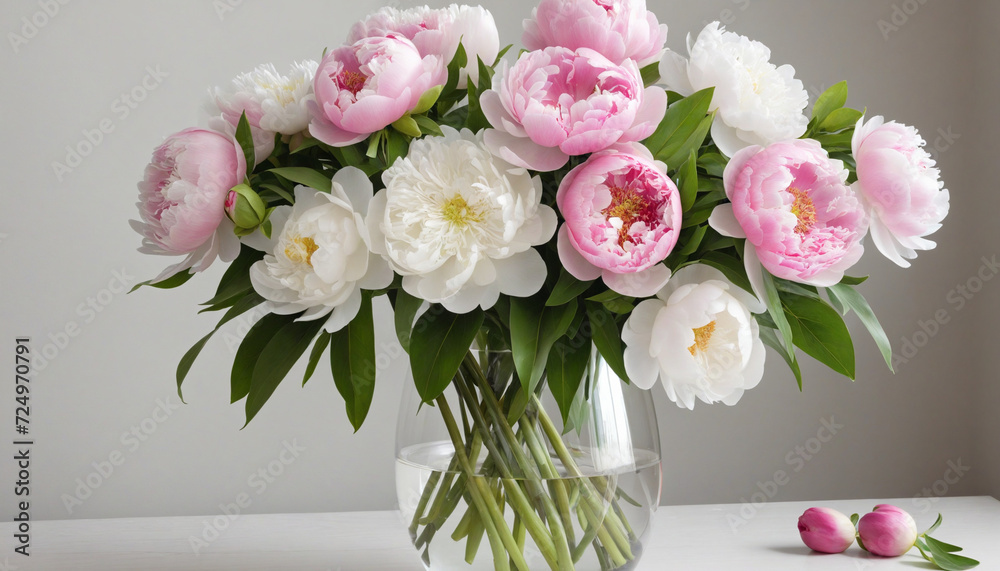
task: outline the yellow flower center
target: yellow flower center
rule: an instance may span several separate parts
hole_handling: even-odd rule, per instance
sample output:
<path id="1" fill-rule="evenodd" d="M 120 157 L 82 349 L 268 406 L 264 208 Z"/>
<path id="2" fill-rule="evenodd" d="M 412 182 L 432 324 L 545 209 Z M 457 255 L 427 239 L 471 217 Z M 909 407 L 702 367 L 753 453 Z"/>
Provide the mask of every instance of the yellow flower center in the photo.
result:
<path id="1" fill-rule="evenodd" d="M 633 241 L 629 233 L 631 227 L 635 222 L 642 221 L 649 223 L 650 212 L 653 210 L 653 206 L 647 198 L 630 188 L 611 187 L 609 190 L 612 198 L 610 205 L 601 212 L 607 219 L 616 218 L 622 221 L 622 225 L 619 231 L 619 245 L 624 248 L 625 243 Z"/>
<path id="2" fill-rule="evenodd" d="M 695 341 L 688 349 L 692 356 L 695 356 L 698 351 L 703 352 L 707 350 L 710 341 L 714 333 L 716 326 L 716 321 L 712 321 L 707 325 L 693 330 Z"/>
<path id="3" fill-rule="evenodd" d="M 482 213 L 477 211 L 471 207 L 461 195 L 456 194 L 453 198 L 445 202 L 442 208 L 442 216 L 446 220 L 454 227 L 462 228 L 471 223 L 478 223 L 482 221 L 483 217 Z"/>
<path id="4" fill-rule="evenodd" d="M 801 235 L 808 234 L 817 222 L 815 205 L 806 192 L 795 187 L 791 187 L 787 190 L 794 196 L 794 201 L 791 208 L 791 212 L 797 217 L 798 221 L 794 231 Z"/>
<path id="5" fill-rule="evenodd" d="M 311 256 L 318 250 L 318 246 L 312 238 L 308 237 L 295 237 L 286 248 L 284 253 L 289 260 L 296 263 L 307 263 L 311 268 Z"/>

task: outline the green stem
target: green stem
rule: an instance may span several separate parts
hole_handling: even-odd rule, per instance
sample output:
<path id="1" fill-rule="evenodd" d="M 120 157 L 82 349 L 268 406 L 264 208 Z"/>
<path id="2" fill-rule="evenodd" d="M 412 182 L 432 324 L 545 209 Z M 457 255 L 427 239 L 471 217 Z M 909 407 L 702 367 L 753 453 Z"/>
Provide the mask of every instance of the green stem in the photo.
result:
<path id="1" fill-rule="evenodd" d="M 516 550 L 517 544 L 495 502 L 488 492 L 483 478 L 477 478 L 473 466 L 466 455 L 460 432 L 445 397 L 441 395 L 436 401 L 453 443 L 461 467 L 469 479 L 469 491 L 475 507 L 479 512 L 492 548 L 495 570 L 500 571 L 509 571 L 509 559 L 504 552 L 505 546 L 516 568 L 522 571 L 531 571 L 520 552 Z"/>

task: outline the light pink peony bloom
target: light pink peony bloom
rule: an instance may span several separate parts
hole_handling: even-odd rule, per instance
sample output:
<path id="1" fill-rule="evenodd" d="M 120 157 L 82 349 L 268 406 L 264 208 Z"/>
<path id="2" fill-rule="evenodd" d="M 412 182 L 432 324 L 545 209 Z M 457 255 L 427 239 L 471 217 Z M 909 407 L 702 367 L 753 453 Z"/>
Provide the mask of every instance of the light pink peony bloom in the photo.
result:
<path id="1" fill-rule="evenodd" d="M 949 192 L 945 189 L 935 162 L 924 148 L 926 143 L 915 128 L 893 122 L 886 123 L 880 115 L 865 123 L 863 119 L 858 122 L 853 141 L 853 154 L 857 161 L 858 180 L 855 187 L 870 213 L 872 238 L 879 251 L 901 267 L 909 267 L 910 263 L 905 259 L 915 259 L 918 250 L 931 250 L 937 245 L 924 237 L 937 231 L 949 211 Z"/>
<path id="2" fill-rule="evenodd" d="M 643 66 L 657 61 L 663 52 L 667 34 L 667 26 L 659 24 L 655 15 L 646 9 L 646 0 L 542 0 L 533 12 L 532 18 L 524 21 L 523 43 L 528 50 L 538 50 L 554 46 L 566 47 L 571 49 L 591 48 L 618 64 L 630 59 Z"/>
<path id="3" fill-rule="evenodd" d="M 226 218 L 224 205 L 230 189 L 244 180 L 246 172 L 245 158 L 233 141 L 216 132 L 199 129 L 188 129 L 170 136 L 154 152 L 150 164 L 146 167 L 144 180 L 138 184 L 139 198 L 138 207 L 142 221 L 130 221 L 131 227 L 144 237 L 140 252 L 161 255 L 186 255 L 185 259 L 161 273 L 154 281 L 159 281 L 185 270 L 199 272 L 207 268 L 218 257 L 227 262 L 238 256 L 240 247 L 231 222 Z"/>
<path id="4" fill-rule="evenodd" d="M 573 156 L 601 151 L 616 143 L 638 141 L 651 135 L 665 114 L 667 103 L 666 91 L 657 87 L 644 88 L 639 69 L 631 59 L 618 66 L 593 50 L 552 47 L 523 54 L 511 69 L 503 62 L 493 82 L 493 89 L 483 93 L 481 99 L 482 109 L 494 128 L 486 131 L 485 140 L 492 151 L 514 165 L 538 171 L 551 171 L 560 168 Z"/>
<path id="5" fill-rule="evenodd" d="M 648 150 L 638 144 L 618 146 L 594 155 L 563 178 L 557 193 L 557 205 L 566 221 L 558 234 L 558 249 L 561 261 L 568 271 L 580 280 L 588 281 L 602 277 L 608 287 L 620 294 L 635 297 L 648 297 L 656 294 L 670 278 L 670 270 L 660 263 L 670 254 L 677 242 L 682 220 L 681 202 L 676 185 L 667 177 L 665 164 L 654 160 Z"/>
<path id="6" fill-rule="evenodd" d="M 748 273 L 759 297 L 763 290 L 760 278 L 760 264 L 776 277 L 820 287 L 829 287 L 841 281 L 845 271 L 856 263 L 863 254 L 862 240 L 867 230 L 867 219 L 862 205 L 846 182 L 848 174 L 841 161 L 831 159 L 818 142 L 811 140 L 793 140 L 774 144 L 765 148 L 754 146 L 739 151 L 726 168 L 724 175 L 725 191 L 731 202 L 716 207 L 709 221 L 710 226 L 723 235 L 747 239 L 745 259 Z"/>
<path id="7" fill-rule="evenodd" d="M 907 553 L 914 545 L 918 535 L 918 531 L 915 521 L 906 511 L 888 504 L 880 504 L 875 507 L 874 511 L 861 517 L 858 524 L 858 534 L 861 542 L 868 551 L 875 555 L 886 557 L 896 557 Z"/>
<path id="8" fill-rule="evenodd" d="M 347 146 L 364 140 L 371 134 L 393 123 L 415 107 L 424 93 L 434 87 L 444 84 L 447 79 L 446 64 L 440 56 L 421 56 L 412 42 L 401 35 L 391 34 L 383 37 L 367 38 L 329 52 L 320 64 L 314 86 L 316 101 L 311 103 L 312 121 L 309 126 L 310 135 L 331 146 Z"/>
<path id="9" fill-rule="evenodd" d="M 820 507 L 814 507 L 806 510 L 798 520 L 798 528 L 801 538 L 807 547 L 815 551 L 823 553 L 842 553 L 853 543 L 856 537 L 856 529 L 849 517 L 836 510 Z"/>
<path id="10" fill-rule="evenodd" d="M 458 88 L 466 88 L 468 78 L 478 84 L 479 58 L 488 65 L 493 65 L 499 53 L 500 47 L 499 33 L 492 14 L 483 7 L 452 4 L 446 8 L 434 9 L 424 6 L 402 10 L 392 7 L 385 7 L 352 26 L 347 42 L 352 44 L 363 39 L 397 33 L 412 41 L 422 56 L 433 55 L 441 56 L 446 63 L 452 60 L 460 43 L 464 46 L 469 61 L 460 75 Z"/>

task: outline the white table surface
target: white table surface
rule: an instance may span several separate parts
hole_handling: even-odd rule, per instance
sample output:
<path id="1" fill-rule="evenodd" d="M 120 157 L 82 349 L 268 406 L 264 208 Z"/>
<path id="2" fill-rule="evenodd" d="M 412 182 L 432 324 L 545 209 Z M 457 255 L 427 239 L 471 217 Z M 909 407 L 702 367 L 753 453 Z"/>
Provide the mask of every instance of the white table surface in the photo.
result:
<path id="1" fill-rule="evenodd" d="M 13 523 L 0 523 L 0 571 L 69 570 L 289 570 L 340 571 L 423 571 L 397 512 L 366 512 L 356 513 L 264 515 L 239 515 L 214 541 L 195 555 L 189 538 L 200 537 L 215 516 L 58 521 L 32 522 L 30 557 L 14 554 Z M 796 527 L 797 517 L 807 508 L 819 504 L 849 513 L 869 511 L 878 501 L 868 499 L 824 502 L 790 502 L 766 504 L 734 533 L 729 516 L 740 517 L 740 504 L 661 507 L 656 516 L 653 537 L 638 569 L 642 571 L 663 570 L 834 570 L 930 569 L 916 551 L 899 559 L 872 558 L 855 546 L 842 555 L 813 554 L 801 544 Z M 922 530 L 932 524 L 939 510 L 945 516 L 944 524 L 934 535 L 940 539 L 963 546 L 969 556 L 980 560 L 983 571 L 1000 569 L 1000 502 L 990 497 L 936 498 L 931 509 L 922 513 L 912 498 L 887 501 L 912 512 Z"/>

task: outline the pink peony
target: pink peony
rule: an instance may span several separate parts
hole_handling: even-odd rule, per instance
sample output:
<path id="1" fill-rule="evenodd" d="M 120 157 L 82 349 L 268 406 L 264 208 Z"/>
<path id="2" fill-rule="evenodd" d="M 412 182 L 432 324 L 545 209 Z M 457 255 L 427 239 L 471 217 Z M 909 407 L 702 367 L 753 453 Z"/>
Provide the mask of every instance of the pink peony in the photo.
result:
<path id="1" fill-rule="evenodd" d="M 667 96 L 663 89 L 655 87 L 644 89 L 638 66 L 631 59 L 618 66 L 593 50 L 551 47 L 542 50 L 523 54 L 511 69 L 503 62 L 494 80 L 493 89 L 483 93 L 481 99 L 482 109 L 495 129 L 487 130 L 485 140 L 490 149 L 512 164 L 538 171 L 551 171 L 560 168 L 573 156 L 601 151 L 616 143 L 642 140 L 653 133 L 666 112 Z"/>
<path id="2" fill-rule="evenodd" d="M 861 517 L 858 523 L 858 535 L 863 546 L 871 553 L 879 556 L 890 557 L 900 556 L 908 552 L 914 545 L 918 535 L 918 531 L 915 521 L 906 511 L 888 504 L 880 504 L 875 507 L 874 511 Z"/>
<path id="3" fill-rule="evenodd" d="M 876 116 L 865 124 L 863 119 L 857 124 L 853 142 L 853 153 L 857 161 L 858 181 L 855 188 L 867 206 L 871 217 L 871 234 L 876 247 L 888 258 L 902 267 L 909 267 L 910 263 L 905 260 L 915 258 L 918 250 L 931 250 L 937 245 L 924 237 L 938 231 L 949 210 L 949 192 L 945 189 L 935 162 L 924 148 L 925 142 L 915 128 L 893 122 L 885 123 L 882 117 Z"/>
<path id="4" fill-rule="evenodd" d="M 724 175 L 725 191 L 731 203 L 717 206 L 709 221 L 711 227 L 724 235 L 747 239 L 746 250 L 747 270 L 760 296 L 759 270 L 760 264 L 776 277 L 820 287 L 829 287 L 841 281 L 845 271 L 856 263 L 863 254 L 862 240 L 867 230 L 867 217 L 857 196 L 846 184 L 848 173 L 841 161 L 831 159 L 818 142 L 811 140 L 790 140 L 765 147 L 752 146 L 738 152 L 727 166 Z"/>
<path id="5" fill-rule="evenodd" d="M 432 55 L 441 56 L 446 63 L 452 60 L 460 43 L 464 46 L 468 61 L 460 76 L 458 87 L 465 88 L 470 77 L 474 83 L 478 83 L 479 59 L 491 66 L 498 57 L 500 46 L 499 33 L 491 13 L 483 7 L 452 4 L 446 8 L 434 9 L 424 6 L 402 10 L 392 7 L 384 7 L 353 26 L 347 43 L 354 43 L 363 39 L 397 33 L 412 41 L 422 56 Z"/>
<path id="6" fill-rule="evenodd" d="M 524 20 L 523 43 L 528 50 L 536 50 L 557 46 L 573 49 L 591 48 L 618 64 L 630 59 L 643 66 L 657 61 L 662 53 L 667 35 L 667 26 L 659 24 L 655 15 L 646 9 L 646 0 L 542 0 L 534 11 L 532 19 Z"/>
<path id="7" fill-rule="evenodd" d="M 391 34 L 383 37 L 367 38 L 329 52 L 320 64 L 316 75 L 314 88 L 316 101 L 310 105 L 312 120 L 309 126 L 310 135 L 331 146 L 347 146 L 364 140 L 371 134 L 393 123 L 415 107 L 424 93 L 434 87 L 444 84 L 447 78 L 447 70 L 442 57 L 433 55 L 421 56 L 412 42 L 401 35 Z"/>
<path id="8" fill-rule="evenodd" d="M 131 226 L 144 237 L 139 252 L 163 255 L 187 255 L 183 261 L 165 270 L 155 281 L 159 281 L 184 270 L 203 271 L 218 257 L 229 262 L 239 254 L 240 245 L 225 214 L 225 203 L 230 189 L 243 181 L 246 173 L 245 159 L 232 140 L 216 132 L 199 129 L 188 129 L 170 136 L 154 152 L 150 164 L 146 167 L 144 179 L 139 185 L 139 209 L 142 222 L 131 220 Z"/>
<path id="9" fill-rule="evenodd" d="M 651 297 L 664 286 L 670 277 L 670 270 L 660 263 L 670 254 L 677 242 L 682 218 L 681 203 L 677 187 L 666 175 L 666 165 L 656 161 L 645 147 L 634 144 L 620 146 L 595 154 L 568 174 L 561 183 L 557 193 L 557 205 L 566 221 L 559 232 L 558 249 L 561 261 L 568 271 L 580 280 L 588 281 L 601 277 L 609 288 L 623 295 L 638 297 Z"/>
<path id="10" fill-rule="evenodd" d="M 814 507 L 806 510 L 798 520 L 798 528 L 801 538 L 808 548 L 823 553 L 842 553 L 854 542 L 856 535 L 855 526 L 847 516 L 836 510 L 820 507 Z"/>

